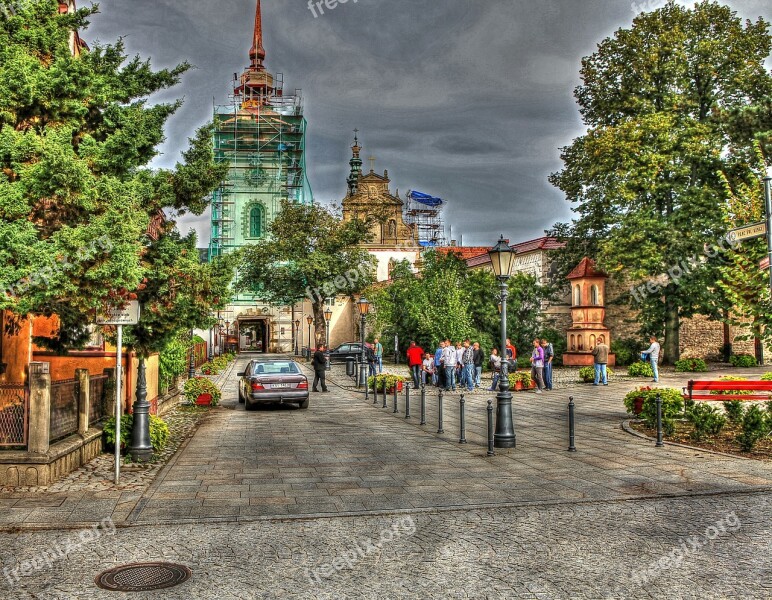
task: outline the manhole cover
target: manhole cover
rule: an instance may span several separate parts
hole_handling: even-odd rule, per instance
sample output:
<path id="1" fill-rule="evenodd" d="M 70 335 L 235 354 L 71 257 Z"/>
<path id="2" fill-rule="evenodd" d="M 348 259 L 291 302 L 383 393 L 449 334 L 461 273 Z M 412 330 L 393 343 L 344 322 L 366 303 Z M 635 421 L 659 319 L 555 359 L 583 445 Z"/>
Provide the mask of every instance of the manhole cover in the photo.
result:
<path id="1" fill-rule="evenodd" d="M 113 568 L 99 574 L 95 580 L 96 585 L 100 588 L 112 591 L 122 591 L 126 592 L 155 590 L 172 587 L 184 582 L 191 577 L 192 572 L 187 566 L 170 563 L 154 562 L 152 563 L 135 563 Z"/>

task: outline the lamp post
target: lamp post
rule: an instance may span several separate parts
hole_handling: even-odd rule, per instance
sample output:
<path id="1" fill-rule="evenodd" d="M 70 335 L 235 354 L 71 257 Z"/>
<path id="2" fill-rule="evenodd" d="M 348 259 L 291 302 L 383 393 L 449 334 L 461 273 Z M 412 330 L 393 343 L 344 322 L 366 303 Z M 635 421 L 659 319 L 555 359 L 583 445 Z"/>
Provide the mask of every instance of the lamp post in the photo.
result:
<path id="1" fill-rule="evenodd" d="M 509 365 L 507 360 L 505 351 L 507 334 L 506 303 L 508 295 L 507 282 L 511 275 L 511 270 L 515 253 L 502 235 L 498 243 L 488 252 L 492 263 L 494 274 L 500 284 L 501 306 L 501 348 L 502 352 L 501 371 L 497 401 L 496 421 L 494 437 L 494 447 L 501 448 L 512 448 L 516 446 L 516 437 L 514 431 L 512 411 L 512 395 L 510 391 L 508 376 Z"/>
<path id="2" fill-rule="evenodd" d="M 326 324 L 326 336 L 325 367 L 327 371 L 331 370 L 329 354 L 330 325 L 330 321 L 332 316 L 332 311 L 328 306 L 324 312 Z"/>
<path id="3" fill-rule="evenodd" d="M 230 334 L 230 328 L 231 322 L 227 320 L 225 322 L 225 330 L 224 351 L 228 353 L 228 338 Z"/>
<path id="4" fill-rule="evenodd" d="M 194 331 L 191 327 L 190 333 L 191 337 L 191 345 L 189 365 L 189 371 L 188 375 L 189 379 L 195 378 L 195 368 L 196 370 L 195 361 L 195 344 Z"/>
<path id="5" fill-rule="evenodd" d="M 295 338 L 294 351 L 294 355 L 297 356 L 299 355 L 298 344 L 299 331 L 300 323 L 300 319 L 296 319 L 294 322 L 295 326 Z"/>
<path id="6" fill-rule="evenodd" d="M 224 351 L 224 344 L 223 337 L 224 331 L 224 327 L 221 323 L 218 328 L 219 338 L 219 342 L 218 347 L 220 355 L 222 355 Z"/>
<path id="7" fill-rule="evenodd" d="M 313 318 L 311 315 L 307 315 L 306 319 L 308 326 L 308 343 L 307 358 L 310 359 L 311 357 L 311 327 L 313 322 Z"/>
<path id="8" fill-rule="evenodd" d="M 767 232 L 768 259 L 772 260 L 772 167 L 769 167 L 764 181 L 765 207 L 766 214 Z M 769 268 L 770 291 L 772 294 L 772 263 Z"/>
<path id="9" fill-rule="evenodd" d="M 369 303 L 367 299 L 361 296 L 357 303 L 360 315 L 361 351 L 359 376 L 358 378 L 357 387 L 365 387 L 367 384 L 367 371 L 365 367 L 366 363 L 365 340 L 366 317 L 369 311 Z"/>

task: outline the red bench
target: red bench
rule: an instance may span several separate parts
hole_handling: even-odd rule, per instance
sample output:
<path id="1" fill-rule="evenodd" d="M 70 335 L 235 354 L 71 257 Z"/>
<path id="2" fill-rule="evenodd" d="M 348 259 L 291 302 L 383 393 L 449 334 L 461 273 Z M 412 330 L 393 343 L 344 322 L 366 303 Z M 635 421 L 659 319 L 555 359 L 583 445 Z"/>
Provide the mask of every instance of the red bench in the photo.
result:
<path id="1" fill-rule="evenodd" d="M 714 401 L 731 400 L 761 400 L 768 399 L 772 390 L 772 381 L 698 381 L 690 380 L 684 391 L 683 395 L 685 399 L 696 400 L 710 400 Z M 710 394 L 711 391 L 759 391 L 768 392 L 765 394 L 724 394 L 720 395 Z"/>

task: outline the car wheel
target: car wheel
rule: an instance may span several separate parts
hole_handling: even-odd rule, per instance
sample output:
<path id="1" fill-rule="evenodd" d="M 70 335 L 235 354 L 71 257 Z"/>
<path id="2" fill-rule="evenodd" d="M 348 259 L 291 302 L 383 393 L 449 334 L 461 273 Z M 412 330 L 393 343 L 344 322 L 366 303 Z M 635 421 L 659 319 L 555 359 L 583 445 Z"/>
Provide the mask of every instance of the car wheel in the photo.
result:
<path id="1" fill-rule="evenodd" d="M 249 401 L 245 402 L 245 409 L 246 411 L 250 411 L 254 410 L 256 405 L 250 403 Z"/>
<path id="2" fill-rule="evenodd" d="M 239 383 L 238 392 L 238 402 L 241 403 L 245 403 L 245 399 L 244 399 L 242 386 Z"/>
<path id="3" fill-rule="evenodd" d="M 306 409 L 309 407 L 309 403 L 310 399 L 307 397 L 304 401 L 299 404 L 299 408 L 302 409 Z"/>

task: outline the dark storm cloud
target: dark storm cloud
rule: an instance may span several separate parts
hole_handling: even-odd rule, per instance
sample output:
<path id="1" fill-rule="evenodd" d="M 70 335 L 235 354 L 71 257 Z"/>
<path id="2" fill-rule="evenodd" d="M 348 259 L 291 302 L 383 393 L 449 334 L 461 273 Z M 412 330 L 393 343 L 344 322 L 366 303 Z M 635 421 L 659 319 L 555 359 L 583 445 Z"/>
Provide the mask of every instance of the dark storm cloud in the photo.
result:
<path id="1" fill-rule="evenodd" d="M 314 17 L 306 0 L 262 0 L 267 68 L 284 74 L 285 90 L 302 89 L 308 122 L 307 167 L 317 201 L 339 203 L 344 194 L 353 128 L 359 128 L 364 157 L 376 156 L 376 170 L 389 169 L 393 188 L 421 190 L 448 199 L 446 219 L 465 244 L 492 244 L 501 232 L 517 242 L 538 236 L 556 221 L 571 219 L 571 211 L 562 194 L 547 183 L 547 176 L 561 167 L 558 150 L 583 132 L 573 95 L 581 59 L 618 28 L 630 26 L 636 10 L 659 8 L 665 1 L 582 0 L 351 0 Z M 123 35 L 129 52 L 151 58 L 155 67 L 168 67 L 185 60 L 196 66 L 177 87 L 153 99 L 160 101 L 184 96 L 185 104 L 170 121 L 158 166 L 172 166 L 194 129 L 211 119 L 212 103 L 226 103 L 232 77 L 247 64 L 256 0 L 105 0 L 84 38 L 111 42 Z M 737 0 L 728 3 L 744 18 L 772 17 L 765 0 Z M 181 226 L 196 228 L 208 240 L 208 217 L 182 219 Z"/>

